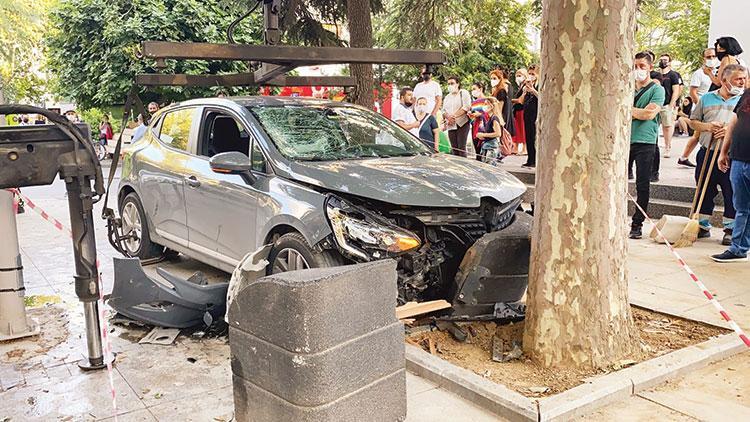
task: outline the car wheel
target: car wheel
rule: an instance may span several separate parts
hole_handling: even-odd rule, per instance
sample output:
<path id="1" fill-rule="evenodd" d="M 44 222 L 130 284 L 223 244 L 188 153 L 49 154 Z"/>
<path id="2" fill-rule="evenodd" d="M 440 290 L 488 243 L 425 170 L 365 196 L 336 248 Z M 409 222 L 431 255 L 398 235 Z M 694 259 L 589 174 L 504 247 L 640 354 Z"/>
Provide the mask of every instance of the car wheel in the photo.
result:
<path id="1" fill-rule="evenodd" d="M 287 233 L 278 238 L 274 244 L 270 253 L 268 259 L 271 264 L 267 270 L 268 274 L 275 274 L 283 272 L 313 268 L 324 268 L 338 266 L 344 264 L 344 260 L 338 252 L 332 251 L 326 251 L 320 252 L 313 249 L 301 234 L 297 233 Z"/>
<path id="2" fill-rule="evenodd" d="M 129 239 L 123 241 L 123 244 L 129 256 L 136 257 L 143 259 L 148 259 L 160 256 L 163 253 L 164 247 L 150 241 L 149 228 L 143 207 L 136 193 L 130 192 L 120 204 L 120 213 L 122 224 L 122 229 L 123 235 L 132 235 Z"/>

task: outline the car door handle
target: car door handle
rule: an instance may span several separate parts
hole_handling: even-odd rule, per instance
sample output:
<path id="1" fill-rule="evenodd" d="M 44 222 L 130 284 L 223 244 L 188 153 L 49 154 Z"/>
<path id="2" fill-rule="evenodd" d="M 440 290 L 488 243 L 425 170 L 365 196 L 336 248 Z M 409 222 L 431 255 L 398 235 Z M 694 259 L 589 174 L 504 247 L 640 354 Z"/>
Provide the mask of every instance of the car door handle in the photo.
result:
<path id="1" fill-rule="evenodd" d="M 188 176 L 190 177 L 185 177 L 185 181 L 189 187 L 198 187 L 202 184 L 201 183 L 195 176 Z"/>

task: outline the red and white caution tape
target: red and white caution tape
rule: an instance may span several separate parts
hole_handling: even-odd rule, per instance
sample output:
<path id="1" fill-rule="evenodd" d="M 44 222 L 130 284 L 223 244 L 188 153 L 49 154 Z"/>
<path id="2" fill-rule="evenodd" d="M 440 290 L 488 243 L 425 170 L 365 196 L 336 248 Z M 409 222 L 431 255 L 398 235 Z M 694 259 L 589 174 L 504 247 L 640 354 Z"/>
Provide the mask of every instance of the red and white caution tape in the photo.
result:
<path id="1" fill-rule="evenodd" d="M 113 356 L 111 342 L 108 335 L 108 321 L 105 317 L 104 312 L 104 307 L 103 286 L 99 270 L 100 263 L 97 257 L 96 266 L 99 295 L 98 304 L 98 311 L 100 323 L 100 333 L 102 340 L 105 364 L 106 363 L 115 422 L 117 421 L 117 414 L 116 393 L 114 385 L 112 368 Z M 31 199 L 24 195 L 17 189 L 8 189 L 12 192 L 22 198 L 27 205 L 57 229 L 62 232 L 67 234 L 72 237 L 72 231 L 64 225 L 58 220 L 52 217 L 46 212 L 35 204 Z M 14 203 L 14 209 L 18 205 Z"/>
<path id="2" fill-rule="evenodd" d="M 676 258 L 680 266 L 687 272 L 690 277 L 701 290 L 705 297 L 709 300 L 719 313 L 723 319 L 727 322 L 745 344 L 750 348 L 750 340 L 741 328 L 729 315 L 718 301 L 707 289 L 703 283 L 699 280 L 697 276 L 690 268 L 681 256 L 677 252 L 673 246 L 669 242 L 665 242 L 666 246 Z M 632 195 L 628 192 L 629 198 L 652 225 L 657 232 L 662 238 L 666 238 L 655 223 L 635 200 Z"/>

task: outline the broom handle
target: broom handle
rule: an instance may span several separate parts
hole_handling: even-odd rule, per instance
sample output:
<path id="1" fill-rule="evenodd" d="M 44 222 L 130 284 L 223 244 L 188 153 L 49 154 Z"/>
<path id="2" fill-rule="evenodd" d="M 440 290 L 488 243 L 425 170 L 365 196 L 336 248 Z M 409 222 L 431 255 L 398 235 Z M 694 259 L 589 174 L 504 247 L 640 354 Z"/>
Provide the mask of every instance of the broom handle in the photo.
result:
<path id="1" fill-rule="evenodd" d="M 701 169 L 699 177 L 691 207 L 690 214 L 690 218 L 694 218 L 694 216 L 698 214 L 698 210 L 696 207 L 696 203 L 699 197 L 699 187 L 703 186 L 704 178 L 708 160 L 704 158 Z M 713 136 L 709 143 L 708 151 L 710 151 L 713 144 Z"/>
<path id="2" fill-rule="evenodd" d="M 695 215 L 700 215 L 700 208 L 705 198 L 705 194 L 712 170 L 717 158 L 716 151 L 714 151 L 711 159 L 711 163 L 709 166 L 709 170 L 706 175 L 700 198 L 697 206 Z M 719 140 L 716 150 L 720 149 L 721 144 L 722 140 Z M 711 149 L 707 149 L 708 153 L 710 153 L 713 151 Z M 711 143 L 709 147 L 712 145 Z"/>

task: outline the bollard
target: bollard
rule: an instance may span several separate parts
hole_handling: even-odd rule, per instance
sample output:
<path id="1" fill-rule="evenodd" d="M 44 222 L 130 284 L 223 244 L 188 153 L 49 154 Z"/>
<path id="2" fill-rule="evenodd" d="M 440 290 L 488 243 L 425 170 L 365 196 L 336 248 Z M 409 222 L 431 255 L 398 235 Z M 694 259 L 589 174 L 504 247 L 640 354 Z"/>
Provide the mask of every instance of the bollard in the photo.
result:
<path id="1" fill-rule="evenodd" d="M 9 191 L 0 188 L 0 336 L 0 341 L 15 339 L 38 334 L 40 330 L 39 326 L 27 318 L 24 303 L 25 288 L 23 281 L 23 269 L 19 247 L 15 213 L 13 207 L 13 194 Z"/>
<path id="2" fill-rule="evenodd" d="M 281 421 L 311 422 L 342 421 L 400 421 L 406 418 L 406 392 L 403 324 L 395 318 L 397 272 L 395 261 L 389 260 L 349 266 L 282 273 L 241 284 L 229 307 L 228 316 L 236 420 L 260 422 Z"/>

